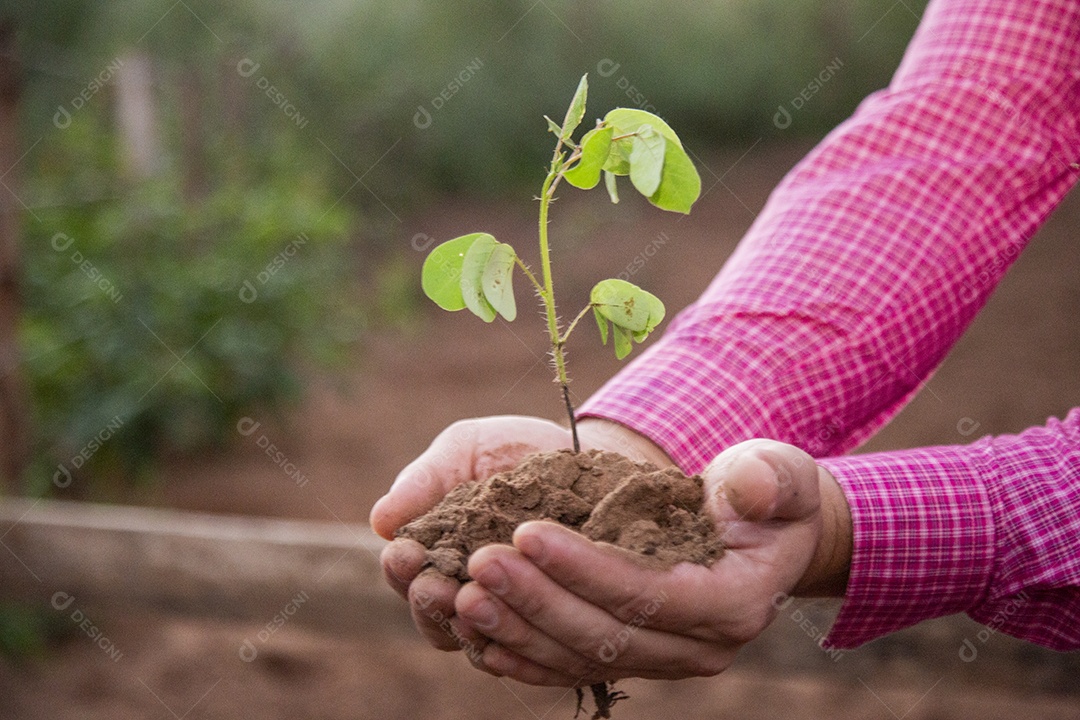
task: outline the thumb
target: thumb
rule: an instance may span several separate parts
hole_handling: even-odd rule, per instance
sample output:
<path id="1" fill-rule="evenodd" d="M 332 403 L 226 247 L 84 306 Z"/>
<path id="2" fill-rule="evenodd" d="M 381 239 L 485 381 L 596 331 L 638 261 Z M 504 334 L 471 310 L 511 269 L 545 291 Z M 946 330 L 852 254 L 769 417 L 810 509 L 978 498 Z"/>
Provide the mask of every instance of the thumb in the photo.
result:
<path id="1" fill-rule="evenodd" d="M 720 519 L 752 521 L 775 520 L 798 520 L 808 517 L 820 508 L 817 465 L 811 456 L 795 446 L 771 440 L 757 439 L 743 442 L 729 448 L 715 458 L 702 473 L 706 487 L 710 490 L 711 502 L 715 502 L 714 511 Z"/>

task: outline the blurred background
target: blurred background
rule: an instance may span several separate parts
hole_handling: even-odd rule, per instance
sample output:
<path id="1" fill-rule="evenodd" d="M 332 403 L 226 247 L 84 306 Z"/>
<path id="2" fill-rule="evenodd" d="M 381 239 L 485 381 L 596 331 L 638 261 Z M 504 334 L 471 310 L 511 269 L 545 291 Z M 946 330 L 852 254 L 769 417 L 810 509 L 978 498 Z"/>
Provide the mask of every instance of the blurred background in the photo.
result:
<path id="1" fill-rule="evenodd" d="M 886 85 L 926 4 L 920 0 L 745 0 L 705 3 L 628 0 L 618 3 L 365 0 L 319 2 L 166 0 L 37 0 L 32 4 L 1 1 L 0 14 L 0 459 L 5 495 L 352 524 L 365 522 L 371 504 L 438 431 L 459 417 L 510 412 L 558 418 L 561 404 L 546 370 L 541 324 L 527 313 L 513 326 L 439 312 L 419 295 L 419 265 L 433 244 L 473 230 L 488 230 L 529 256 L 535 231 L 535 195 L 552 147 L 542 115 L 561 117 L 580 75 L 590 73 L 588 122 L 615 106 L 644 108 L 669 120 L 697 160 L 705 193 L 688 218 L 668 217 L 632 196 L 614 208 L 602 194 L 566 191 L 553 212 L 552 236 L 562 303 L 578 306 L 596 279 L 625 270 L 675 310 L 692 301 L 717 271 L 783 174 L 869 93 Z M 236 650 L 271 625 L 230 618 L 196 619 L 145 609 L 94 615 L 97 638 L 59 608 L 11 601 L 0 606 L 0 717 L 462 717 L 570 717 L 573 693 L 526 688 L 474 673 L 462 659 L 431 652 L 405 629 L 340 638 L 282 620 L 249 663 Z M 740 714 L 745 717 L 1080 717 L 1068 680 L 1078 663 L 998 636 L 978 641 L 999 661 L 961 662 L 955 637 L 977 637 L 978 626 L 934 624 L 840 660 L 825 656 L 793 613 L 728 675 L 707 681 L 627 684 L 632 696 L 616 716 Z M 1071 197 L 1051 220 L 931 385 L 868 449 L 967 442 L 987 433 L 1016 431 L 1080 404 L 1080 333 L 1070 320 L 1078 299 L 1076 254 L 1067 251 L 1080 209 Z M 584 341 L 570 350 L 575 396 L 581 401 L 619 368 L 610 351 Z M 812 605 L 804 613 L 825 629 L 831 606 Z M 25 568 L 46 586 L 48 568 Z"/>

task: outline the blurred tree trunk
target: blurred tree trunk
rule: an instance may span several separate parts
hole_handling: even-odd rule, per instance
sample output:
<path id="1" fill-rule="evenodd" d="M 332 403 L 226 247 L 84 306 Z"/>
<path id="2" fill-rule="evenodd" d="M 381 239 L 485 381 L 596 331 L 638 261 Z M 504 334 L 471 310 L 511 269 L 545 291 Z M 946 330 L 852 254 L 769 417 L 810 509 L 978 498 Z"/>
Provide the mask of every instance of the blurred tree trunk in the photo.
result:
<path id="1" fill-rule="evenodd" d="M 193 62 L 192 67 L 182 70 L 179 82 L 181 147 L 184 198 L 190 204 L 196 202 L 205 196 L 208 183 L 208 175 L 203 140 L 202 114 L 205 104 L 204 83 L 197 64 Z"/>
<path id="2" fill-rule="evenodd" d="M 148 179 L 157 173 L 161 166 L 162 156 L 162 143 L 154 98 L 153 67 L 150 57 L 139 52 L 131 52 L 124 56 L 116 78 L 117 118 L 124 169 L 129 178 L 136 180 Z"/>
<path id="3" fill-rule="evenodd" d="M 245 134 L 248 128 L 247 84 L 239 71 L 239 62 L 245 59 L 240 48 L 236 47 L 233 51 L 225 54 L 225 59 L 220 65 L 218 74 L 220 99 L 223 119 L 221 151 L 224 155 L 224 172 L 227 183 L 243 183 L 245 170 L 244 161 L 244 151 L 247 139 Z"/>
<path id="4" fill-rule="evenodd" d="M 20 280 L 20 207 L 17 165 L 21 157 L 18 139 L 18 105 L 21 86 L 20 68 L 15 53 L 14 23 L 0 18 L 0 174 L 0 307 L 0 473 L 8 491 L 15 491 L 30 458 L 30 415 L 26 389 L 21 370 L 21 355 L 18 338 L 18 324 L 21 313 Z"/>

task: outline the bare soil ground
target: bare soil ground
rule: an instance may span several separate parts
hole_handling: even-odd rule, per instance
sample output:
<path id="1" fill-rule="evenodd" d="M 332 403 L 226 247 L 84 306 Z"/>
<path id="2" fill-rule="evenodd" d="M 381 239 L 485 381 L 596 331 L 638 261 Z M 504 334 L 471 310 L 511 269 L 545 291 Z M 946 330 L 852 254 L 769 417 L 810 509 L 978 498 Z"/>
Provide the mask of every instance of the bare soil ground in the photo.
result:
<path id="1" fill-rule="evenodd" d="M 266 628 L 233 623 L 135 615 L 93 619 L 121 654 L 115 661 L 84 635 L 74 634 L 43 657 L 15 666 L 0 664 L 0 718 L 33 719 L 222 718 L 570 718 L 574 693 L 519 685 L 477 673 L 461 657 L 432 651 L 414 636 L 392 631 L 358 640 L 320 635 L 287 624 L 269 637 L 252 663 L 239 658 L 241 643 Z M 238 435 L 222 456 L 183 460 L 168 467 L 159 492 L 139 501 L 203 511 L 360 522 L 399 470 L 451 421 L 468 416 L 515 412 L 558 418 L 561 405 L 546 368 L 541 325 L 526 313 L 514 324 L 483 325 L 465 314 L 447 315 L 422 305 L 422 318 L 409 330 L 380 330 L 365 342 L 348 373 L 313 379 L 306 404 L 285 426 L 263 421 L 262 431 L 309 480 L 301 488 L 249 437 Z M 1016 431 L 1080 404 L 1080 256 L 1075 251 L 1080 203 L 1075 195 L 1067 201 L 1013 269 L 989 306 L 923 393 L 867 449 L 968 442 L 984 434 Z M 616 717 L 869 718 L 1080 718 L 1080 697 L 971 681 L 971 674 L 955 675 L 956 647 L 944 645 L 939 653 L 910 658 L 912 675 L 868 674 L 855 652 L 824 674 L 784 674 L 760 663 L 739 665 L 719 678 L 666 683 L 637 681 L 624 684 L 633 699 L 616 707 Z M 553 232 L 563 301 L 568 307 L 583 301 L 594 280 L 634 268 L 633 281 L 659 294 L 673 310 L 692 301 L 727 257 L 778 179 L 808 148 L 787 145 L 711 157 L 702 176 L 709 191 L 690 218 L 674 219 L 628 197 L 615 209 L 601 197 L 567 193 L 555 210 Z M 455 199 L 403 223 L 399 240 L 405 248 L 419 232 L 438 240 L 481 228 L 527 249 L 535 232 L 533 207 L 527 199 L 496 205 Z M 587 341 L 570 348 L 575 395 L 583 400 L 620 367 L 609 349 Z"/>

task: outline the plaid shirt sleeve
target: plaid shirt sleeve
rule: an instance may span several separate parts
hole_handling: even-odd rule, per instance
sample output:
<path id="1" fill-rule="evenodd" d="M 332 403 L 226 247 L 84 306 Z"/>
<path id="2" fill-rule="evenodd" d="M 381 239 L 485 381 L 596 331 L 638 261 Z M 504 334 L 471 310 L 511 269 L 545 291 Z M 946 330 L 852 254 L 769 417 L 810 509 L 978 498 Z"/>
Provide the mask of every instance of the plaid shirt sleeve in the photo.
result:
<path id="1" fill-rule="evenodd" d="M 941 615 L 964 612 L 991 628 L 1059 650 L 1080 650 L 1080 409 L 1074 409 L 1064 421 L 1051 420 L 1046 427 L 1032 428 L 1017 436 L 987 437 L 969 446 L 926 448 L 821 461 L 843 486 L 854 516 L 859 517 L 848 594 L 826 643 L 834 647 L 851 648 L 875 637 Z"/>
<path id="2" fill-rule="evenodd" d="M 751 437 L 768 437 L 794 444 L 819 457 L 844 454 L 878 430 L 918 391 L 976 315 L 1012 261 L 1076 180 L 1080 148 L 1080 4 L 1074 0 L 933 0 L 889 88 L 870 96 L 781 182 L 731 258 L 699 300 L 679 314 L 662 338 L 611 380 L 582 407 L 581 415 L 612 419 L 654 440 L 687 472 L 698 472 L 724 447 Z M 851 481 L 849 493 L 893 488 L 852 502 L 856 568 L 874 536 L 908 564 L 905 577 L 923 578 L 922 569 L 945 584 L 938 608 L 929 602 L 921 618 L 958 610 L 986 587 L 968 572 L 968 566 L 988 562 L 982 542 L 994 536 L 992 521 L 1000 520 L 961 457 L 916 454 L 895 455 L 899 464 L 911 460 L 913 470 L 900 472 L 888 455 L 859 463 L 858 478 L 871 477 L 876 461 L 882 470 L 876 481 Z M 888 515 L 955 537 L 957 523 L 972 528 L 969 539 L 946 555 L 919 559 L 919 534 L 889 530 Z M 848 646 L 918 620 L 914 615 L 869 621 L 856 628 L 850 612 L 844 612 L 833 634 Z M 873 575 L 853 572 L 848 597 L 890 596 Z M 933 496 L 933 473 L 957 485 L 955 497 Z M 1037 503 L 1036 497 L 1010 493 L 1000 502 Z M 894 593 L 916 590 L 924 600 L 924 588 L 905 582 Z M 934 512 L 913 516 L 923 497 Z M 1075 538 L 1080 528 L 1075 509 L 1068 520 Z M 872 562 L 878 568 L 886 557 L 879 547 Z M 838 477 L 854 466 L 836 465 Z"/>

